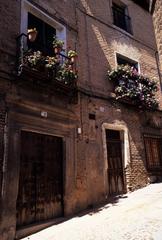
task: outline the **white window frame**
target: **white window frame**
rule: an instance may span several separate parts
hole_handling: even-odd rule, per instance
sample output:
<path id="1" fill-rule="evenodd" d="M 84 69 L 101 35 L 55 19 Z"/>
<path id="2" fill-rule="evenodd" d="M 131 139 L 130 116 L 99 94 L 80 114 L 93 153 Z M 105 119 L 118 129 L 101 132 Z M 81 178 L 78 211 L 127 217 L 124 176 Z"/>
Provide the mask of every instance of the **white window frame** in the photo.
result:
<path id="1" fill-rule="evenodd" d="M 21 5 L 21 25 L 20 29 L 21 33 L 23 33 L 27 34 L 28 15 L 28 11 L 29 12 L 39 18 L 43 21 L 50 25 L 51 26 L 56 29 L 56 34 L 57 38 L 63 41 L 64 41 L 64 49 L 66 49 L 66 27 L 63 25 L 59 23 L 55 20 L 39 9 L 30 3 L 26 0 L 22 0 Z"/>
<path id="2" fill-rule="evenodd" d="M 140 65 L 138 60 L 136 59 L 134 59 L 123 54 L 118 52 L 115 52 L 115 57 L 116 67 L 116 69 L 118 65 L 117 56 L 120 56 L 129 60 L 133 62 L 137 63 L 138 67 L 138 73 L 140 74 L 141 73 L 140 69 Z"/>

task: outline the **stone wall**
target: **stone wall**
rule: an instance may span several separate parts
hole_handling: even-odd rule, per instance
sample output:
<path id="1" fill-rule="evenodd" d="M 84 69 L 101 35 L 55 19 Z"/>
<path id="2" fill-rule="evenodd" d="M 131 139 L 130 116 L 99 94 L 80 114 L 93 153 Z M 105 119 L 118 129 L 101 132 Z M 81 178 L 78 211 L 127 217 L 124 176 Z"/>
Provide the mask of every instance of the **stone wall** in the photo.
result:
<path id="1" fill-rule="evenodd" d="M 161 39 L 162 33 L 162 2 L 160 0 L 156 0 L 155 7 L 153 14 L 153 18 L 155 34 L 157 45 L 159 55 L 160 65 L 160 69 L 162 72 L 162 37 Z"/>

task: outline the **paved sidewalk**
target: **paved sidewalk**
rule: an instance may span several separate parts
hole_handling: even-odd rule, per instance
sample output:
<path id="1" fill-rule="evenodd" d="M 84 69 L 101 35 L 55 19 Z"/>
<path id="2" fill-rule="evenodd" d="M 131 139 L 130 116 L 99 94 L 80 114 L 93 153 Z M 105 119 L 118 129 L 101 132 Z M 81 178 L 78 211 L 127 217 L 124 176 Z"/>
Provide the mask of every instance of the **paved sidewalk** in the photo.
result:
<path id="1" fill-rule="evenodd" d="M 48 228 L 40 232 L 23 239 L 24 240 L 162 240 L 162 183 L 157 184 L 153 184 L 129 194 L 125 195 L 125 197 L 120 199 L 116 203 L 112 204 L 108 204 L 94 212 L 91 212 L 83 216 L 78 216 L 57 225 Z"/>

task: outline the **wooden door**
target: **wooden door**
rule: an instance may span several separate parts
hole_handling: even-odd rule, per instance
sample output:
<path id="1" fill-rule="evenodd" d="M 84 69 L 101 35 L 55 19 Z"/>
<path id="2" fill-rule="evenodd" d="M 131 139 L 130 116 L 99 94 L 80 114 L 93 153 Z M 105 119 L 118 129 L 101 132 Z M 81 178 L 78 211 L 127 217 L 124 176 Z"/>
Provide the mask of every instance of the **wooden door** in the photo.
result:
<path id="1" fill-rule="evenodd" d="M 24 226 L 33 223 L 50 219 L 62 216 L 63 212 L 63 147 L 62 138 L 54 136 L 50 136 L 46 135 L 23 131 L 22 130 L 21 137 L 21 155 L 20 168 L 19 189 L 17 201 L 17 227 Z"/>
<path id="2" fill-rule="evenodd" d="M 122 154 L 122 143 L 120 139 L 120 132 L 118 131 L 110 130 L 106 130 L 107 150 L 108 168 L 107 172 L 108 178 L 108 193 L 111 197 L 111 195 L 116 195 L 121 194 L 125 192 L 124 185 L 123 165 Z"/>

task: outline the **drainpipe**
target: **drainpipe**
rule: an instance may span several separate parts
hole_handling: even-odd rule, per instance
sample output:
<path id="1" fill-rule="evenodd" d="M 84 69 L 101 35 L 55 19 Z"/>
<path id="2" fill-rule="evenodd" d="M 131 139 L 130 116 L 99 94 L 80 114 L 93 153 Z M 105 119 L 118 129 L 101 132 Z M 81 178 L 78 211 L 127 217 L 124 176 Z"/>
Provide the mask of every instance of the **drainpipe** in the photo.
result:
<path id="1" fill-rule="evenodd" d="M 161 91 L 162 89 L 162 77 L 160 69 L 160 64 L 158 51 L 155 52 L 155 57 L 157 65 L 158 75 L 159 75 L 160 83 Z"/>
<path id="2" fill-rule="evenodd" d="M 8 149 L 8 128 L 7 124 L 8 120 L 8 112 L 6 111 L 5 119 L 4 132 L 4 136 L 3 140 L 4 142 L 4 147 L 3 162 L 2 177 L 2 190 L 1 194 L 2 200 L 5 194 L 6 188 L 5 183 L 6 185 L 6 177 L 7 165 Z"/>
<path id="3" fill-rule="evenodd" d="M 153 14 L 155 6 L 156 0 L 150 0 L 149 12 L 152 14 Z"/>

